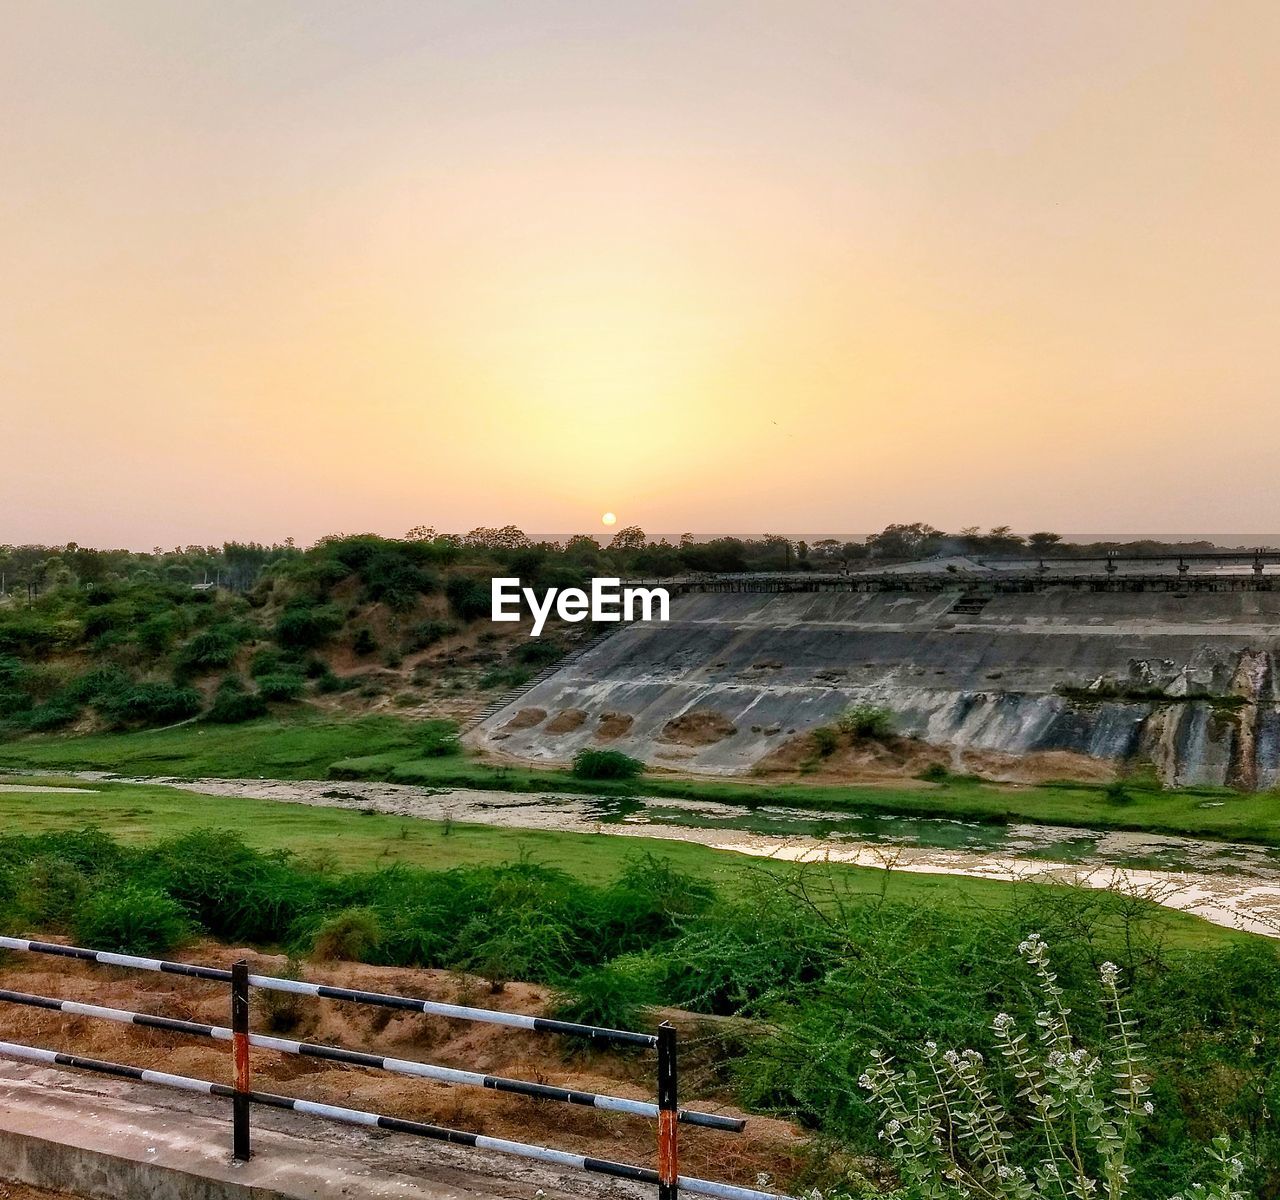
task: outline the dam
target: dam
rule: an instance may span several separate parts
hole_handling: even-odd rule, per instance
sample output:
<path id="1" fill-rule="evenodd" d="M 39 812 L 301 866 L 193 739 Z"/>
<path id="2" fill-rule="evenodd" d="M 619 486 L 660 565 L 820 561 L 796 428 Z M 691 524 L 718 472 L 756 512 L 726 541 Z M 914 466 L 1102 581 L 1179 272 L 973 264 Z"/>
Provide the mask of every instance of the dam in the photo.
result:
<path id="1" fill-rule="evenodd" d="M 1275 669 L 1280 637 L 1280 579 L 1271 574 L 1056 577 L 1023 573 L 976 581 L 928 571 L 891 581 L 857 577 L 712 580 L 685 586 L 673 597 L 669 623 L 638 623 L 609 634 L 491 714 L 470 737 L 500 754 L 545 762 L 566 762 L 580 748 L 608 746 L 657 766 L 708 774 L 744 774 L 812 729 L 835 721 L 850 705 L 871 704 L 890 710 L 897 731 L 931 746 L 1015 756 L 1056 752 L 1120 766 L 1146 765 L 1168 784 L 1268 789 L 1280 782 L 1280 692 Z"/>

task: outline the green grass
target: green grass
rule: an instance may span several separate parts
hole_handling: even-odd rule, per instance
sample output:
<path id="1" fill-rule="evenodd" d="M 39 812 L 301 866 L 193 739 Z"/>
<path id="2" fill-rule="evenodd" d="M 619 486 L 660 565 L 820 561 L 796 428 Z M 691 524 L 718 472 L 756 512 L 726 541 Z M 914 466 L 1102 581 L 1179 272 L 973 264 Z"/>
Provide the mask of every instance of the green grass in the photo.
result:
<path id="1" fill-rule="evenodd" d="M 222 727 L 195 724 L 157 731 L 83 736 L 33 736 L 0 745 L 0 768 L 37 771 L 99 770 L 138 775 L 296 779 L 380 779 L 427 786 L 497 789 L 524 792 L 557 791 L 609 796 L 642 795 L 812 809 L 947 818 L 998 823 L 1021 821 L 1101 829 L 1125 829 L 1280 845 L 1280 793 L 1245 794 L 1222 788 L 1163 789 L 1134 784 L 1125 803 L 1117 803 L 1104 788 L 1067 783 L 1009 787 L 954 780 L 940 785 L 911 782 L 896 786 L 842 786 L 738 780 L 685 779 L 654 773 L 633 781 L 582 780 L 565 770 L 499 765 L 467 756 L 420 757 L 421 727 L 396 716 L 371 716 L 341 721 L 316 715 Z"/>
<path id="2" fill-rule="evenodd" d="M 513 862 L 523 856 L 544 865 L 562 868 L 587 884 L 605 884 L 617 878 L 628 860 L 644 852 L 667 860 L 678 869 L 732 891 L 745 872 L 761 869 L 760 860 L 687 842 L 643 837 L 504 829 L 475 824 L 440 822 L 362 811 L 355 800 L 349 810 L 237 797 L 208 797 L 168 785 L 93 782 L 54 776 L 6 778 L 4 784 L 94 790 L 55 792 L 0 791 L 0 828 L 11 834 L 68 831 L 92 825 L 124 843 L 139 845 L 210 827 L 234 831 L 259 850 L 287 849 L 305 860 L 323 861 L 343 869 L 360 869 L 399 863 L 435 870 Z M 1052 885 L 1005 882 L 830 864 L 815 869 L 837 873 L 852 891 L 923 904 L 939 903 L 954 908 L 999 908 L 1014 903 L 1018 888 L 1065 895 L 1074 889 Z M 1173 946 L 1211 946 L 1244 936 L 1184 914 L 1146 904 Z"/>
<path id="3" fill-rule="evenodd" d="M 270 718 L 232 726 L 214 726 L 197 723 L 140 733 L 107 733 L 76 737 L 29 737 L 0 745 L 0 767 L 54 771 L 99 770 L 124 774 L 287 779 L 324 779 L 331 763 L 348 756 L 393 753 L 411 758 L 418 744 L 414 725 L 400 718 L 371 716 L 348 720 L 309 715 L 286 719 Z"/>

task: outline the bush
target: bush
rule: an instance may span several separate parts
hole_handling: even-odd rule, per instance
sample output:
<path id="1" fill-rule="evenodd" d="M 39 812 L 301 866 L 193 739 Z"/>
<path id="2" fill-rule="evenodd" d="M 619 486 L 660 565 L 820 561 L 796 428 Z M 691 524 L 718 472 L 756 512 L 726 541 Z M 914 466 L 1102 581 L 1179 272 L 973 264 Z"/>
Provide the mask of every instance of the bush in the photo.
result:
<path id="1" fill-rule="evenodd" d="M 305 679 L 300 675 L 287 672 L 282 672 L 261 676 L 257 681 L 259 695 L 265 700 L 271 702 L 280 702 L 295 701 L 301 696 L 305 686 Z"/>
<path id="2" fill-rule="evenodd" d="M 312 945 L 311 958 L 324 961 L 367 961 L 371 952 L 383 938 L 382 927 L 378 912 L 366 907 L 357 907 L 344 910 L 325 920 L 316 932 Z"/>
<path id="3" fill-rule="evenodd" d="M 370 655 L 376 652 L 378 648 L 378 643 L 371 630 L 366 627 L 362 627 L 355 633 L 352 644 L 353 652 L 358 656 L 362 657 Z"/>
<path id="4" fill-rule="evenodd" d="M 940 763 L 931 763 L 919 772 L 916 778 L 922 781 L 936 783 L 947 783 L 951 778 L 951 772 L 946 766 Z"/>
<path id="5" fill-rule="evenodd" d="M 350 676 L 340 677 L 327 668 L 317 679 L 316 683 L 317 691 L 323 694 L 337 693 L 354 690 L 360 686 L 360 679 Z"/>
<path id="6" fill-rule="evenodd" d="M 553 639 L 540 638 L 536 639 L 531 638 L 519 646 L 514 655 L 518 662 L 528 666 L 539 667 L 547 665 L 560 659 L 566 652 L 564 646 Z"/>
<path id="7" fill-rule="evenodd" d="M 630 780 L 641 774 L 645 768 L 643 763 L 618 751 L 583 748 L 573 758 L 572 773 L 576 778 L 592 780 Z"/>
<path id="8" fill-rule="evenodd" d="M 277 674 L 290 668 L 289 660 L 277 649 L 270 647 L 263 647 L 255 652 L 250 660 L 249 671 L 250 676 L 256 680 L 262 677 Z"/>
<path id="9" fill-rule="evenodd" d="M 1107 1037 L 1091 1047 L 1081 1046 L 1074 1012 L 1066 1003 L 1042 939 L 1033 933 L 1018 947 L 1035 976 L 1040 1008 L 1030 1036 L 1007 1011 L 998 1013 L 990 1023 L 998 1053 L 991 1062 L 974 1049 L 942 1051 L 932 1039 L 925 1044 L 922 1069 L 902 1071 L 880 1050 L 859 1080 L 881 1117 L 881 1137 L 908 1195 L 946 1200 L 980 1194 L 993 1200 L 1027 1200 L 1038 1195 L 1102 1196 L 1122 1200 L 1133 1195 L 1132 1176 L 1142 1126 L 1154 1112 L 1143 1042 L 1117 985 L 1121 970 L 1109 961 L 1100 964 L 1101 1004 Z M 1245 1200 L 1238 1186 L 1248 1168 L 1242 1158 L 1232 1155 L 1228 1139 L 1219 1136 L 1205 1158 L 1205 1179 L 1184 1194 L 1210 1200 Z M 1030 1126 L 1045 1131 L 1030 1146 L 1020 1145 L 1014 1130 Z M 999 1098 L 1016 1096 L 1025 1112 L 1018 1115 Z"/>
<path id="10" fill-rule="evenodd" d="M 300 601 L 293 601 L 278 619 L 273 632 L 273 638 L 279 645 L 291 649 L 314 649 L 328 640 L 342 625 L 341 613 L 329 605 L 320 606 Z"/>
<path id="11" fill-rule="evenodd" d="M 660 1001 L 659 986 L 667 970 L 661 961 L 641 953 L 621 956 L 606 964 L 583 971 L 558 990 L 553 1014 L 557 1019 L 609 1028 L 634 1030 L 650 1021 L 649 1012 Z"/>
<path id="12" fill-rule="evenodd" d="M 520 687 L 529 682 L 534 674 L 526 668 L 514 666 L 497 667 L 485 673 L 478 682 L 479 687 L 487 690 L 501 687 L 510 689 Z"/>
<path id="13" fill-rule="evenodd" d="M 202 698 L 195 689 L 159 682 L 136 684 L 125 691 L 111 695 L 100 701 L 98 707 L 115 727 L 160 725 L 175 723 L 197 715 L 202 707 Z"/>
<path id="14" fill-rule="evenodd" d="M 883 707 L 870 704 L 860 704 L 848 707 L 837 722 L 838 731 L 854 737 L 877 739 L 888 737 L 893 734 L 893 715 L 891 711 Z"/>
<path id="15" fill-rule="evenodd" d="M 267 711 L 266 701 L 260 694 L 247 692 L 242 681 L 238 677 L 230 676 L 223 680 L 218 689 L 212 704 L 204 719 L 214 723 L 229 724 L 240 723 L 264 716 Z"/>
<path id="16" fill-rule="evenodd" d="M 823 726 L 814 729 L 810 735 L 815 749 L 819 756 L 824 758 L 829 757 L 835 752 L 839 744 L 839 734 L 837 730 L 829 726 Z"/>
<path id="17" fill-rule="evenodd" d="M 238 631 L 228 626 L 217 626 L 197 634 L 179 652 L 176 668 L 180 675 L 193 675 L 206 674 L 214 670 L 227 667 L 233 662 L 239 647 L 240 639 Z"/>
<path id="18" fill-rule="evenodd" d="M 491 600 L 489 590 L 477 580 L 463 576 L 452 576 L 446 585 L 445 592 L 453 612 L 460 620 L 470 621 L 488 617 L 491 611 Z"/>
<path id="19" fill-rule="evenodd" d="M 141 955 L 156 955 L 171 951 L 188 937 L 190 928 L 182 906 L 164 891 L 134 883 L 126 883 L 91 894 L 81 903 L 73 919 L 74 932 L 78 943 L 94 949 Z"/>
<path id="20" fill-rule="evenodd" d="M 62 728 L 70 724 L 79 717 L 81 710 L 80 705 L 61 697 L 56 697 L 32 709 L 26 719 L 26 724 L 29 729 L 39 732 L 50 731 Z"/>
<path id="21" fill-rule="evenodd" d="M 442 620 L 429 620 L 414 625 L 410 631 L 407 642 L 407 647 L 410 652 L 424 649 L 441 640 L 458 632 L 458 627 L 454 622 Z"/>

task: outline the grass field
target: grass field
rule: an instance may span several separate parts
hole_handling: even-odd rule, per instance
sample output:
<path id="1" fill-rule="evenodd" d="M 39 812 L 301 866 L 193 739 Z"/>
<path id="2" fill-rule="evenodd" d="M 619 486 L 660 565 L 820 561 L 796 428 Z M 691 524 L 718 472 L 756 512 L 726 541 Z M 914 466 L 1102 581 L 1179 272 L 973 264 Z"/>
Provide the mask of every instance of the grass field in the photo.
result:
<path id="1" fill-rule="evenodd" d="M 194 724 L 143 733 L 31 737 L 0 745 L 0 768 L 48 772 L 98 770 L 139 775 L 297 779 L 364 778 L 440 787 L 490 788 L 525 792 L 558 791 L 703 799 L 748 805 L 779 804 L 803 808 L 946 817 L 987 822 L 1025 821 L 1096 828 L 1140 830 L 1280 845 L 1280 793 L 1245 794 L 1218 788 L 1165 789 L 1133 785 L 1120 803 L 1100 787 L 1064 783 L 1029 786 L 990 785 L 961 780 L 942 784 L 905 783 L 901 786 L 837 786 L 738 780 L 687 779 L 656 773 L 629 784 L 577 780 L 566 771 L 494 764 L 468 756 L 421 758 L 413 723 L 392 716 L 370 716 L 346 721 L 319 718 L 269 719 L 236 726 Z"/>
<path id="2" fill-rule="evenodd" d="M 95 827 L 126 843 L 142 844 L 209 827 L 234 831 L 257 850 L 288 850 L 304 860 L 341 869 L 367 869 L 399 863 L 433 870 L 514 862 L 522 857 L 568 871 L 584 883 L 605 884 L 616 878 L 628 860 L 645 852 L 670 861 L 676 868 L 732 891 L 744 872 L 761 870 L 761 861 L 687 842 L 639 837 L 504 829 L 468 823 L 446 823 L 361 811 L 242 798 L 204 796 L 167 785 L 106 782 L 87 785 L 80 779 L 41 776 L 7 778 L 0 793 L 0 829 L 9 834 L 32 834 Z M 1013 883 L 829 864 L 811 869 L 837 874 L 852 893 L 883 894 L 892 899 L 957 907 L 1000 908 L 1016 902 L 1018 889 L 1065 894 L 1073 889 L 1026 883 Z M 1150 905 L 1150 911 L 1172 944 L 1189 947 L 1214 945 L 1242 936 L 1188 915 Z M 55 790 L 20 791 L 23 784 Z"/>

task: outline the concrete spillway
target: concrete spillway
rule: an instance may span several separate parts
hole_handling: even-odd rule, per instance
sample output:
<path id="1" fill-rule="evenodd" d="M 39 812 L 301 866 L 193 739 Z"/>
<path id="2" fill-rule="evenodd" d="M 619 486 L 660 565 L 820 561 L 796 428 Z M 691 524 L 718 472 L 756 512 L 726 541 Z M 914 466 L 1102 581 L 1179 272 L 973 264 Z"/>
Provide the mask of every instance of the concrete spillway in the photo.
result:
<path id="1" fill-rule="evenodd" d="M 1270 787 L 1280 781 L 1280 698 L 1274 666 L 1280 646 L 1280 591 L 1190 594 L 1093 593 L 1050 588 L 1038 593 L 967 600 L 959 590 L 928 595 L 827 592 L 800 594 L 689 594 L 672 598 L 671 622 L 626 626 L 483 722 L 476 736 L 506 754 L 562 762 L 583 746 L 607 745 L 648 761 L 714 773 L 742 772 L 797 734 L 834 720 L 850 704 L 870 702 L 892 709 L 899 730 L 934 744 L 1016 754 L 1059 749 L 1105 759 L 1150 761 L 1169 783 Z M 710 733 L 692 727 L 718 713 Z"/>

